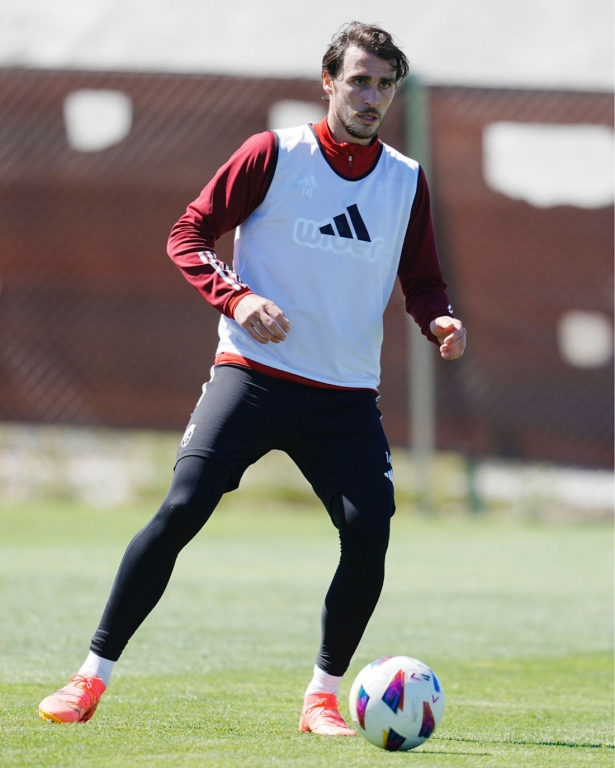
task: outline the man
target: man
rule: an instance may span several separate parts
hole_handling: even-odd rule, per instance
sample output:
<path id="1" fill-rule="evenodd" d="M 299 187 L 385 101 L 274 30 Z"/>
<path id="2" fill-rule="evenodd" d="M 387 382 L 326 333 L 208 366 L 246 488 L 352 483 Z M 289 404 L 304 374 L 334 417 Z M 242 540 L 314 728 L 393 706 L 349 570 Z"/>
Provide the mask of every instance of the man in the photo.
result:
<path id="1" fill-rule="evenodd" d="M 300 717 L 300 730 L 325 735 L 355 735 L 339 714 L 336 692 L 380 596 L 394 500 L 389 448 L 377 409 L 383 314 L 398 275 L 409 311 L 446 361 L 463 355 L 466 330 L 453 316 L 438 263 L 425 176 L 417 163 L 383 144 L 376 135 L 409 64 L 388 33 L 375 26 L 353 22 L 338 32 L 323 59 L 322 85 L 329 102 L 328 118 L 317 124 L 252 136 L 220 170 L 171 231 L 168 253 L 192 285 L 222 313 L 216 362 L 181 442 L 172 486 L 160 510 L 129 544 L 86 661 L 67 686 L 40 703 L 41 717 L 62 722 L 86 721 L 92 716 L 123 648 L 163 593 L 180 550 L 204 525 L 224 493 L 237 487 L 244 470 L 271 449 L 286 450 L 310 482 L 340 533 L 341 558 L 323 606 L 321 644 Z M 233 271 L 219 260 L 213 248 L 220 235 L 237 227 Z"/>

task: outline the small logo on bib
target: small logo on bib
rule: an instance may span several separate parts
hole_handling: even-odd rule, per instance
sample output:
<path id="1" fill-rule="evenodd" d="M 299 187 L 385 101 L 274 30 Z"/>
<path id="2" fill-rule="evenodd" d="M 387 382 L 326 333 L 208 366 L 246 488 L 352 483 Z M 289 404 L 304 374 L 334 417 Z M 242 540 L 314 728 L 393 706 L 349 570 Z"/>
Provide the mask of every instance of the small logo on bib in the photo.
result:
<path id="1" fill-rule="evenodd" d="M 181 441 L 181 447 L 186 447 L 190 440 L 193 435 L 196 428 L 196 424 L 191 424 L 186 430 L 183 437 Z"/>
<path id="2" fill-rule="evenodd" d="M 316 180 L 312 174 L 308 175 L 310 176 L 305 176 L 296 183 L 301 187 L 302 192 L 300 193 L 304 196 L 312 197 L 314 190 L 318 188 L 318 185 Z"/>

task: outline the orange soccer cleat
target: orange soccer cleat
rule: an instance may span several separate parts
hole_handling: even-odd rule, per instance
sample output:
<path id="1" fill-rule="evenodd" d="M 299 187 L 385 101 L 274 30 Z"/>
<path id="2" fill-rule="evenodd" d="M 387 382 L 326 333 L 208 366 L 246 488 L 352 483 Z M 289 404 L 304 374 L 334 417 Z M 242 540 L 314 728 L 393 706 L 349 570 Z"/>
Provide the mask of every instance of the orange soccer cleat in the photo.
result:
<path id="1" fill-rule="evenodd" d="M 67 685 L 42 701 L 39 706 L 39 714 L 41 718 L 63 723 L 87 722 L 93 715 L 106 688 L 105 682 L 96 675 L 88 676 L 76 674 L 71 676 Z"/>
<path id="2" fill-rule="evenodd" d="M 356 736 L 355 732 L 348 726 L 339 713 L 339 706 L 335 694 L 319 693 L 306 695 L 298 729 L 303 732 L 311 732 L 318 735 L 337 736 Z"/>

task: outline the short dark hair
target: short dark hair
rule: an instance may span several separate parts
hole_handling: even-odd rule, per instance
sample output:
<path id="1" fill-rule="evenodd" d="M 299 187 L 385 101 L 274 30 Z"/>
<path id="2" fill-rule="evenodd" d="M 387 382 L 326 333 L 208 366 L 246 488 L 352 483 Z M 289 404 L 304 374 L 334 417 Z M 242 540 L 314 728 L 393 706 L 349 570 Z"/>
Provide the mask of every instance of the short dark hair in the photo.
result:
<path id="1" fill-rule="evenodd" d="M 322 60 L 322 71 L 327 73 L 333 78 L 337 77 L 342 69 L 345 52 L 349 46 L 354 45 L 379 57 L 392 62 L 396 71 L 396 83 L 401 82 L 409 73 L 409 63 L 407 58 L 395 42 L 391 34 L 374 24 L 365 24 L 357 21 L 353 21 L 341 27 L 334 36 Z"/>

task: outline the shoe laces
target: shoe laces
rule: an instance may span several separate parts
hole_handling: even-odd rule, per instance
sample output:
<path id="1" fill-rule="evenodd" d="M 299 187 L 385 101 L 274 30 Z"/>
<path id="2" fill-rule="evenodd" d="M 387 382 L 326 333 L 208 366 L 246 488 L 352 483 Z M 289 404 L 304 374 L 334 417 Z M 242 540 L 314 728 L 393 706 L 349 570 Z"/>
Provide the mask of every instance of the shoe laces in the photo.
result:
<path id="1" fill-rule="evenodd" d="M 69 677 L 69 682 L 71 683 L 76 687 L 86 689 L 92 689 L 92 683 L 91 679 L 87 677 L 80 674 L 75 674 Z"/>
<path id="2" fill-rule="evenodd" d="M 310 703 L 307 711 L 312 711 L 319 710 L 318 714 L 324 717 L 331 718 L 335 720 L 342 720 L 339 710 L 339 704 L 334 694 L 322 694 L 315 701 Z"/>
<path id="3" fill-rule="evenodd" d="M 92 678 L 79 674 L 74 674 L 69 679 L 69 685 L 63 689 L 64 696 L 73 697 L 74 701 L 81 706 L 88 706 L 96 700 L 96 694 L 92 689 Z M 80 695 L 75 689 L 83 691 Z"/>

